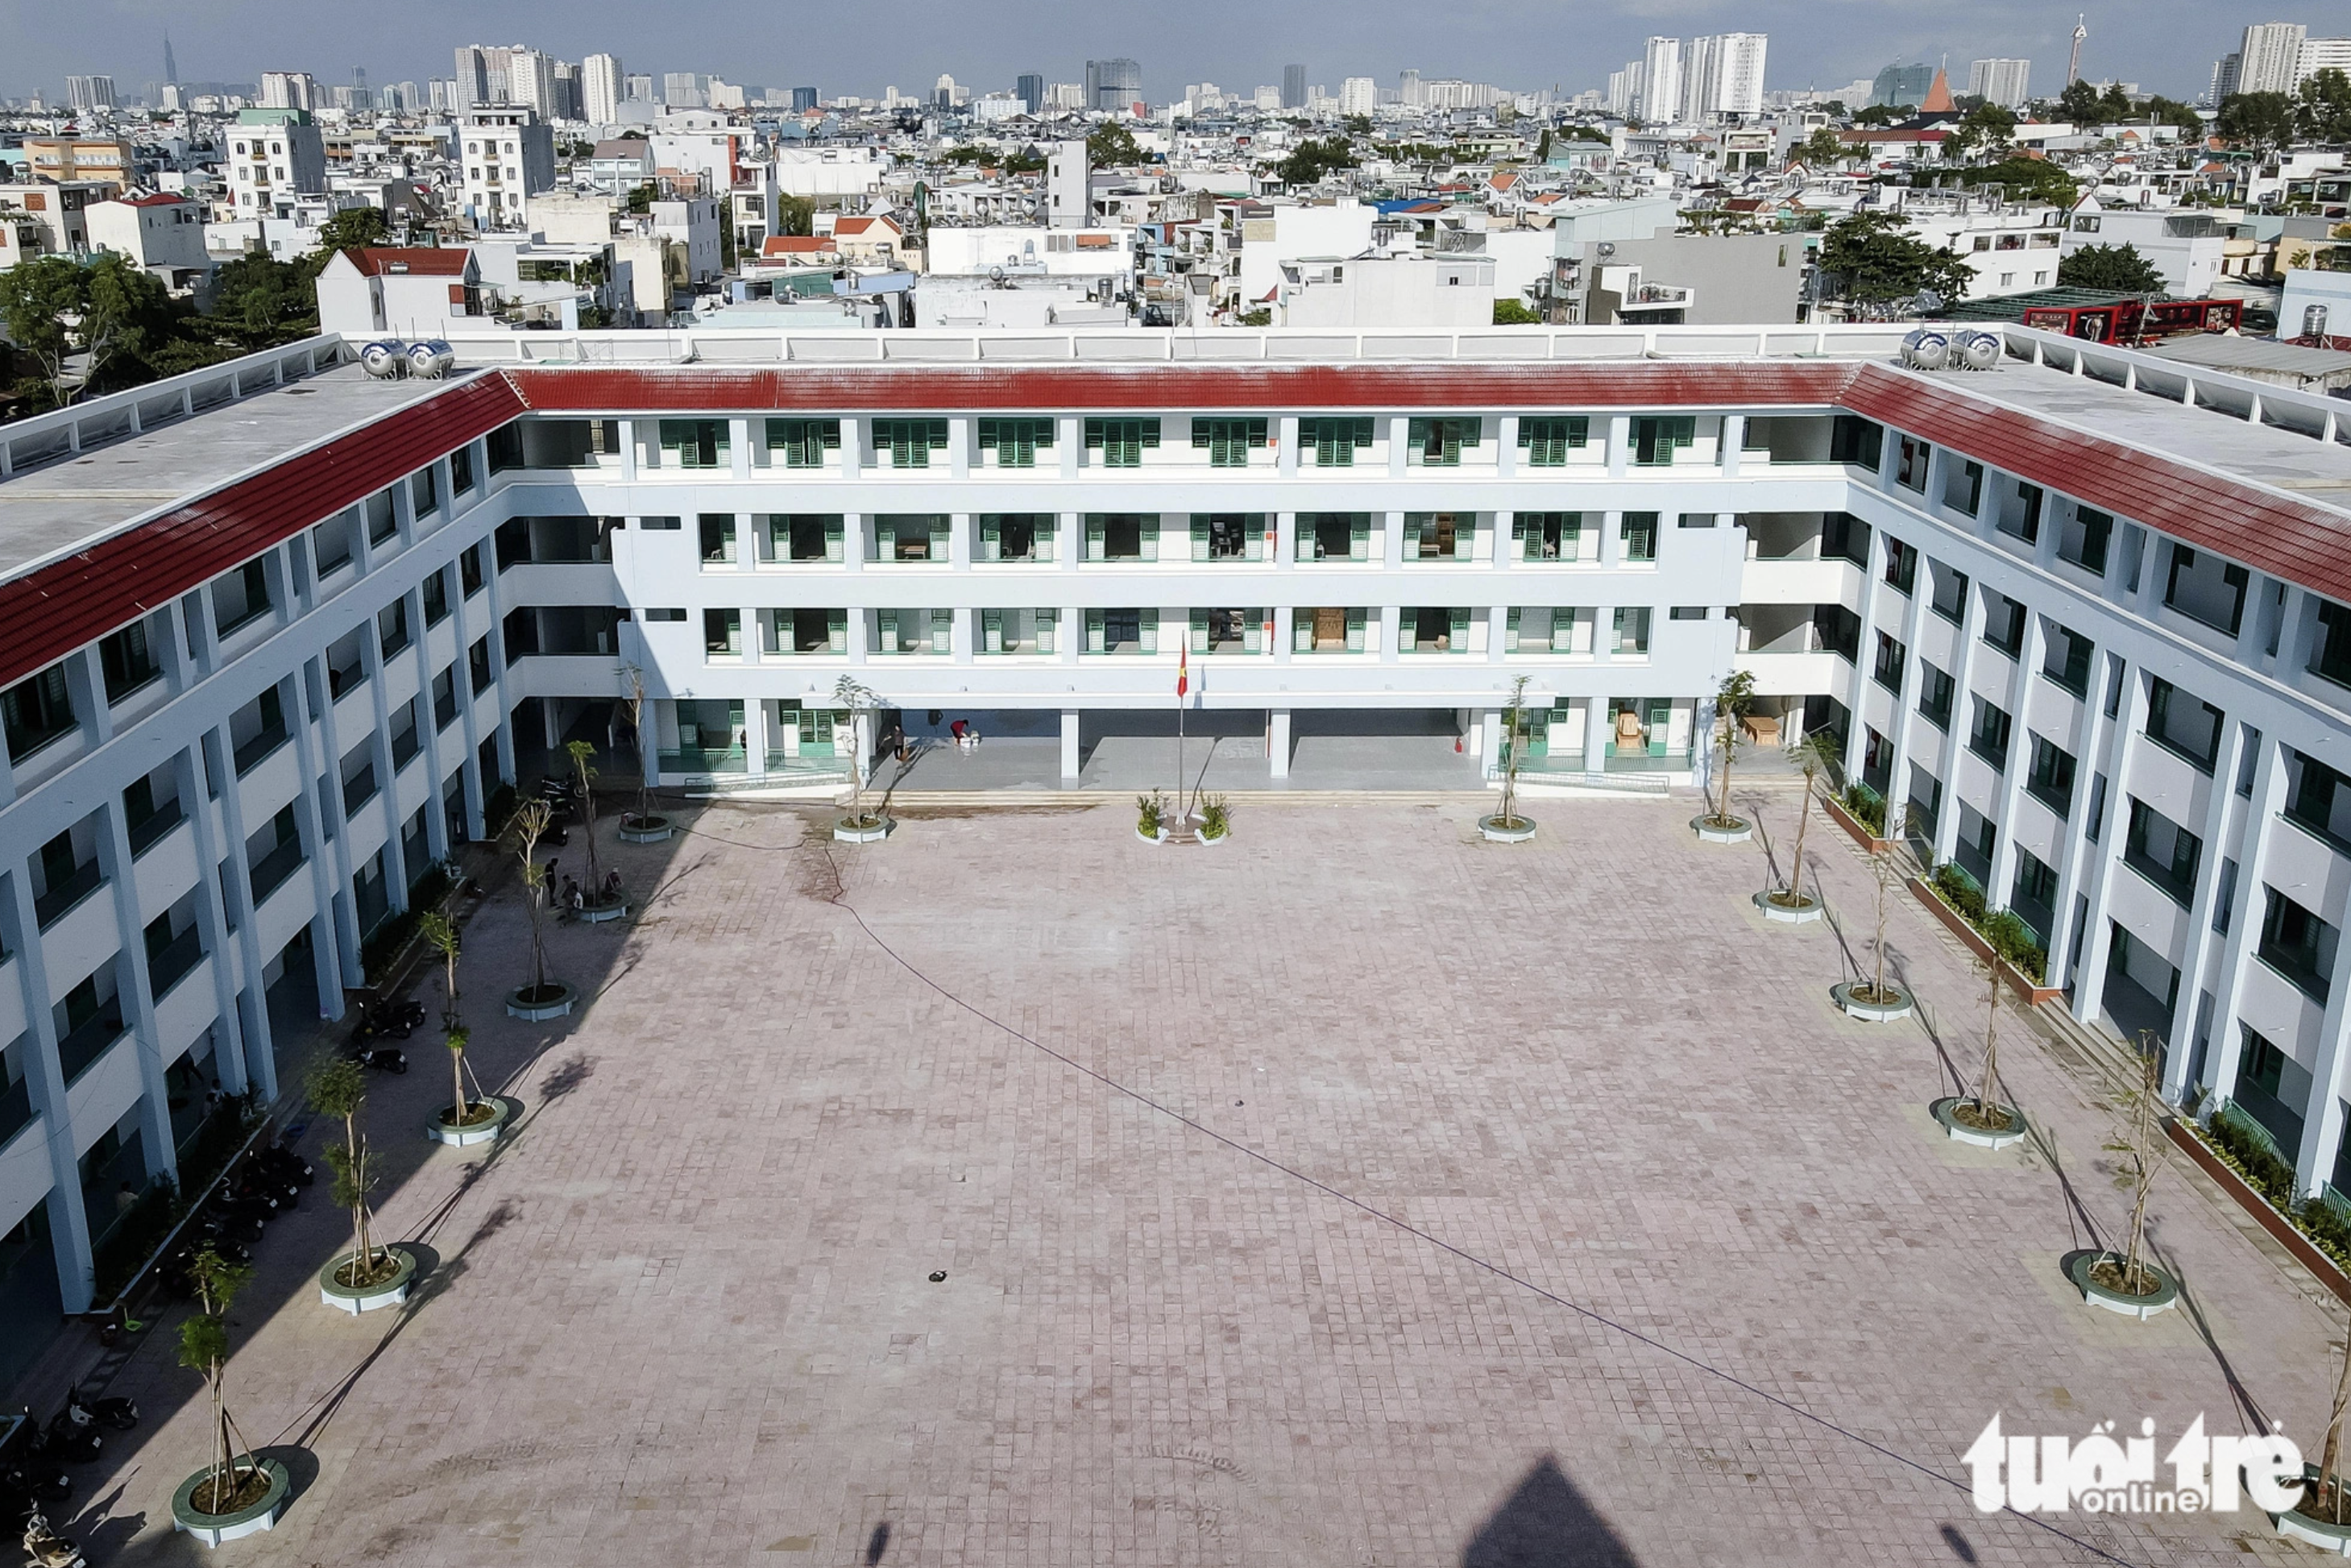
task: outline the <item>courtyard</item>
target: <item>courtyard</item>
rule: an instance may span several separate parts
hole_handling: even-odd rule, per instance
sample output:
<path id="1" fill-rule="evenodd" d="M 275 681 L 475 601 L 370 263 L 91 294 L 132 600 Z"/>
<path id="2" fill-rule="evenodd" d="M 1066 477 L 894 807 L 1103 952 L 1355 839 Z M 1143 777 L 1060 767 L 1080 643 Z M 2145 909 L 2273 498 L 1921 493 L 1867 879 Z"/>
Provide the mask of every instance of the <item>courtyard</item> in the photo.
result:
<path id="1" fill-rule="evenodd" d="M 644 901 L 630 922 L 550 930 L 552 968 L 590 995 L 573 1018 L 532 1026 L 497 1016 L 497 995 L 524 977 L 525 923 L 511 876 L 473 915 L 461 974 L 476 1071 L 521 1112 L 495 1154 L 427 1145 L 420 1131 L 449 1073 L 429 1030 L 408 1043 L 415 1071 L 373 1081 L 366 1120 L 389 1163 L 380 1224 L 427 1263 L 409 1307 L 351 1319 L 319 1306 L 312 1279 L 345 1228 L 321 1186 L 267 1236 L 232 1328 L 229 1403 L 250 1441 L 288 1460 L 298 1493 L 277 1530 L 214 1554 L 235 1563 L 1591 1565 L 2318 1562 L 2271 1535 L 2262 1515 L 1979 1515 L 1959 1458 L 1996 1411 L 2010 1434 L 2158 1430 L 2252 1431 L 2272 1419 L 2314 1449 L 2344 1314 L 2180 1158 L 2155 1188 L 2152 1236 L 2188 1306 L 2143 1324 L 2085 1308 L 2058 1273 L 2064 1254 L 2115 1239 L 2128 1213 L 2107 1153 L 2123 1114 L 2080 1058 L 2005 1011 L 2004 1077 L 2042 1136 L 1997 1155 L 1947 1143 L 1925 1109 L 1974 1070 L 1984 996 L 1962 953 L 1906 896 L 1888 922 L 1893 960 L 1925 1004 L 1919 1019 L 1868 1027 L 1834 1011 L 1828 988 L 1869 959 L 1871 884 L 1854 846 L 1816 820 L 1808 847 L 1833 923 L 1770 927 L 1748 902 L 1787 858 L 1795 794 L 1762 790 L 1761 841 L 1702 847 L 1686 826 L 1696 800 L 1536 800 L 1541 835 L 1523 847 L 1479 842 L 1469 794 L 1340 805 L 1241 802 L 1221 847 L 1143 845 L 1125 806 L 969 810 L 909 804 L 886 844 L 835 849 L 817 809 L 706 805 L 665 845 L 601 847 Z M 193 1377 L 172 1364 L 172 1315 L 136 1340 L 110 1383 L 148 1412 L 62 1513 L 99 1564 L 205 1560 L 170 1523 L 171 1490 L 204 1458 L 204 1413 Z"/>

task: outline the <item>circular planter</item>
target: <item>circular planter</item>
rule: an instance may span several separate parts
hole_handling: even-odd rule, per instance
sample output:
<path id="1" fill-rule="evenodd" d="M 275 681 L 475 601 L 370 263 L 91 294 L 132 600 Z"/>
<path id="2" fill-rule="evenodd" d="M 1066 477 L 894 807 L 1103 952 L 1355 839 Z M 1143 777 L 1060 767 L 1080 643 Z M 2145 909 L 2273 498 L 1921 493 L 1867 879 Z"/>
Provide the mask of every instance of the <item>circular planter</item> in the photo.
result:
<path id="1" fill-rule="evenodd" d="M 1231 836 L 1229 828 L 1226 831 L 1211 837 L 1203 832 L 1196 836 L 1196 842 L 1204 846 L 1217 846 L 1226 842 Z"/>
<path id="2" fill-rule="evenodd" d="M 346 1286 L 335 1281 L 335 1272 L 352 1259 L 355 1254 L 340 1254 L 320 1270 L 319 1276 L 321 1302 L 354 1315 L 404 1302 L 416 1270 L 416 1258 L 405 1249 L 395 1245 L 387 1249 L 399 1264 L 393 1278 L 363 1287 Z"/>
<path id="3" fill-rule="evenodd" d="M 1169 836 L 1169 831 L 1164 824 L 1154 833 L 1146 833 L 1138 826 L 1136 832 L 1136 837 L 1144 842 L 1157 844 L 1167 842 Z"/>
<path id="4" fill-rule="evenodd" d="M 225 1514 L 198 1512 L 193 1502 L 194 1492 L 211 1478 L 210 1467 L 199 1470 L 183 1481 L 173 1495 L 172 1509 L 175 1531 L 190 1534 L 205 1545 L 212 1546 L 273 1529 L 285 1506 L 291 1483 L 287 1467 L 271 1458 L 257 1461 L 269 1484 L 262 1499 L 246 1508 Z M 240 1461 L 253 1458 L 250 1454 L 238 1456 Z"/>
<path id="5" fill-rule="evenodd" d="M 1833 999 L 1840 1009 L 1859 1021 L 1880 1023 L 1896 1021 L 1912 1015 L 1915 1006 L 1909 994 L 1893 987 L 1886 988 L 1895 994 L 1891 1000 L 1868 1000 L 1857 994 L 1864 988 L 1861 981 L 1841 982 L 1833 988 Z"/>
<path id="6" fill-rule="evenodd" d="M 1508 825 L 1500 815 L 1481 816 L 1477 825 L 1481 838 L 1489 841 L 1512 843 L 1528 841 L 1535 836 L 1538 825 L 1529 818 L 1516 817 Z"/>
<path id="7" fill-rule="evenodd" d="M 2069 1277 L 2089 1304 L 2143 1321 L 2178 1305 L 2177 1284 L 2167 1273 L 2150 1264 L 2143 1265 L 2157 1282 L 2157 1290 L 2145 1295 L 2131 1296 L 2092 1281 L 2089 1270 L 2102 1261 L 2119 1261 L 2119 1256 L 2111 1252 L 2085 1253 L 2075 1256 L 2066 1269 Z"/>
<path id="8" fill-rule="evenodd" d="M 2294 1510 L 2271 1517 L 2278 1534 L 2344 1556 L 2351 1556 L 2351 1525 L 2338 1524 Z M 2306 1479 L 2314 1482 L 2319 1479 L 2318 1466 L 2305 1464 L 2304 1472 Z"/>
<path id="9" fill-rule="evenodd" d="M 665 841 L 674 835 L 676 827 L 664 816 L 653 815 L 640 820 L 624 816 L 618 830 L 619 837 L 624 842 L 645 844 Z"/>
<path id="10" fill-rule="evenodd" d="M 623 918 L 628 914 L 628 904 L 622 899 L 605 904 L 583 901 L 581 906 L 571 912 L 575 920 L 589 924 L 607 923 Z"/>
<path id="11" fill-rule="evenodd" d="M 894 821 L 887 818 L 875 819 L 866 825 L 859 825 L 852 818 L 838 819 L 833 829 L 833 839 L 840 842 L 857 844 L 875 842 L 886 839 L 894 828 Z"/>
<path id="12" fill-rule="evenodd" d="M 552 982 L 558 995 L 541 999 L 525 1000 L 526 988 L 518 988 L 506 994 L 506 1010 L 509 1016 L 528 1021 L 541 1021 L 570 1014 L 577 998 L 576 990 L 566 982 Z"/>
<path id="13" fill-rule="evenodd" d="M 1792 907 L 1775 902 L 1773 894 L 1758 893 L 1750 900 L 1769 922 L 1799 925 L 1817 922 L 1824 917 L 1824 905 L 1818 900 L 1805 896 L 1802 903 Z"/>
<path id="14" fill-rule="evenodd" d="M 1946 1097 L 1933 1103 L 1929 1110 L 1951 1140 L 1996 1150 L 2022 1140 L 2028 1131 L 2028 1124 L 2022 1115 L 2012 1107 L 2001 1106 L 2010 1120 L 2005 1127 L 1996 1131 L 1979 1128 L 1959 1121 L 1954 1114 L 1957 1106 L 1973 1103 L 1970 1097 Z"/>
<path id="15" fill-rule="evenodd" d="M 1704 814 L 1690 820 L 1689 825 L 1702 841 L 1727 844 L 1747 841 L 1753 837 L 1753 824 L 1744 820 L 1738 821 L 1735 826 L 1723 826 L 1713 822 Z"/>
<path id="16" fill-rule="evenodd" d="M 452 1127 L 442 1114 L 428 1117 L 427 1131 L 430 1140 L 447 1145 L 463 1147 L 494 1141 L 503 1134 L 514 1113 L 514 1103 L 500 1096 L 473 1103 L 488 1105 L 493 1113 L 488 1119 L 458 1127 Z"/>

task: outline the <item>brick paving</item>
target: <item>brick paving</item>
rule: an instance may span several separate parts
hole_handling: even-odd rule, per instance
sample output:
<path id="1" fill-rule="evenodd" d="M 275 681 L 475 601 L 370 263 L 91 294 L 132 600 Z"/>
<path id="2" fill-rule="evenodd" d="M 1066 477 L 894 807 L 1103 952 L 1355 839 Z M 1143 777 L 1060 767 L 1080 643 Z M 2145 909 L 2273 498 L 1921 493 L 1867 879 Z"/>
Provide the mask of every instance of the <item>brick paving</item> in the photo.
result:
<path id="1" fill-rule="evenodd" d="M 829 853 L 790 809 L 712 806 L 673 844 L 616 852 L 652 904 L 628 926 L 554 930 L 555 967 L 599 993 L 574 1019 L 530 1028 L 489 1014 L 521 967 L 521 915 L 503 894 L 474 919 L 465 967 L 479 1068 L 523 1102 L 522 1127 L 492 1159 L 411 1138 L 447 1071 L 423 1034 L 408 1078 L 380 1081 L 371 1123 L 394 1166 L 382 1225 L 429 1248 L 434 1268 L 413 1311 L 351 1320 L 320 1308 L 309 1282 L 340 1224 L 317 1197 L 269 1238 L 236 1331 L 231 1403 L 255 1442 L 296 1445 L 303 1491 L 277 1531 L 224 1550 L 250 1563 L 1614 1564 L 2294 1562 L 2258 1516 L 1982 1518 L 1944 1476 L 1995 1409 L 2010 1431 L 2084 1434 L 2095 1420 L 2242 1429 L 2231 1377 L 2259 1410 L 2313 1437 L 2340 1318 L 2175 1161 L 2155 1199 L 2155 1233 L 2199 1309 L 2139 1325 L 2083 1307 L 2056 1275 L 2059 1258 L 2126 1216 L 2101 1153 L 2117 1115 L 2011 1015 L 2006 1071 L 2056 1152 L 1970 1153 L 1942 1141 L 1923 1109 L 1977 1049 L 1981 989 L 1918 909 L 1896 908 L 1892 941 L 1934 1024 L 1854 1025 L 1826 998 L 1868 942 L 1867 876 L 1851 846 L 1817 823 L 1810 847 L 1844 929 L 1766 927 L 1747 902 L 1784 845 L 1698 846 L 1679 801 L 1544 800 L 1531 845 L 1479 843 L 1467 809 L 1399 805 L 1249 810 L 1221 848 L 1141 845 L 1123 808 L 920 814 L 883 847 Z M 116 1380 L 152 1409 L 76 1526 L 101 1563 L 194 1561 L 169 1533 L 168 1493 L 202 1455 L 202 1411 L 156 1342 Z M 1793 797 L 1759 803 L 1784 829 Z"/>

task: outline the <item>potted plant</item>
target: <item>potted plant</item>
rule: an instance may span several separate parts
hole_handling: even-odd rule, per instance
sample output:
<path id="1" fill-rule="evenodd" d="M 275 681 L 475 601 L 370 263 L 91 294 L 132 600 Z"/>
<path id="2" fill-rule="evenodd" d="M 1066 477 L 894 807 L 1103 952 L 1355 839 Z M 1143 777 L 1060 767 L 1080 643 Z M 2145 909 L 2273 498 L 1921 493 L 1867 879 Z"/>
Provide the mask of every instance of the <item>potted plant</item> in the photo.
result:
<path id="1" fill-rule="evenodd" d="M 1735 671 L 1723 679 L 1714 698 L 1719 729 L 1718 746 L 1720 758 L 1719 796 L 1708 810 L 1690 821 L 1693 829 L 1703 841 L 1725 843 L 1745 841 L 1752 837 L 1753 825 L 1730 810 L 1730 786 L 1734 758 L 1744 740 L 1740 723 L 1752 709 L 1754 703 L 1754 676 L 1748 671 Z"/>
<path id="2" fill-rule="evenodd" d="M 2351 1499 L 2346 1499 L 2345 1481 L 2340 1469 L 2343 1430 L 2347 1411 L 2351 1411 L 2351 1333 L 2346 1333 L 2343 1356 L 2331 1403 L 2328 1422 L 2319 1460 L 2314 1466 L 2305 1466 L 2304 1496 L 2298 1507 L 2273 1518 L 2278 1534 L 2304 1542 L 2341 1554 L 2351 1555 Z"/>
<path id="3" fill-rule="evenodd" d="M 639 783 L 635 810 L 622 813 L 618 832 L 623 842 L 646 843 L 664 841 L 675 831 L 669 818 L 653 810 L 654 782 L 658 756 L 648 741 L 644 716 L 647 698 L 642 671 L 630 665 L 622 673 L 622 701 L 630 713 L 639 763 Z"/>
<path id="4" fill-rule="evenodd" d="M 441 956 L 444 965 L 444 1002 L 442 1021 L 453 1068 L 453 1106 L 428 1121 L 427 1134 L 438 1142 L 461 1146 L 494 1139 L 503 1128 L 511 1109 L 504 1100 L 484 1098 L 469 1099 L 465 1092 L 465 1053 L 469 1036 L 461 1020 L 455 969 L 460 950 L 460 935 L 455 924 L 438 911 L 426 914 L 419 922 L 420 934 L 430 947 Z"/>
<path id="5" fill-rule="evenodd" d="M 1899 834 L 1889 834 L 1869 859 L 1875 886 L 1873 949 L 1874 971 L 1870 979 L 1842 982 L 1832 989 L 1836 1005 L 1850 1016 L 1865 1022 L 1888 1022 L 1910 1016 L 1915 1006 L 1909 993 L 1888 981 L 1886 972 L 1886 925 L 1889 896 L 1906 879 L 1897 860 Z"/>
<path id="6" fill-rule="evenodd" d="M 1525 690 L 1530 677 L 1522 674 L 1514 678 L 1511 697 L 1504 711 L 1502 790 L 1499 811 L 1480 818 L 1478 824 L 1480 836 L 1490 841 L 1522 842 L 1531 839 L 1536 832 L 1536 822 L 1517 813 L 1515 789 L 1524 742 Z"/>
<path id="7" fill-rule="evenodd" d="M 182 1323 L 178 1363 L 204 1378 L 211 1406 L 212 1454 L 206 1465 L 185 1479 L 175 1491 L 172 1506 L 175 1530 L 192 1534 L 209 1546 L 273 1529 L 287 1500 L 291 1477 L 283 1464 L 254 1455 L 225 1406 L 224 1386 L 228 1351 L 226 1311 L 253 1273 L 250 1268 L 227 1263 L 208 1243 L 198 1249 L 189 1269 L 197 1292 L 196 1311 Z"/>
<path id="8" fill-rule="evenodd" d="M 586 885 L 574 913 L 580 921 L 591 924 L 619 919 L 627 914 L 626 897 L 616 890 L 607 894 L 596 843 L 597 815 L 592 785 L 599 773 L 590 764 L 595 748 L 584 739 L 568 742 L 565 749 L 572 760 L 579 787 L 582 823 L 585 831 Z"/>
<path id="9" fill-rule="evenodd" d="M 313 1072 L 307 1086 L 308 1101 L 319 1113 L 342 1121 L 347 1138 L 341 1146 L 329 1145 L 323 1153 L 333 1177 L 333 1200 L 351 1212 L 353 1249 L 334 1259 L 319 1272 L 321 1302 L 354 1314 L 404 1301 L 415 1270 L 414 1257 L 403 1249 L 376 1244 L 371 1229 L 371 1212 L 366 1197 L 374 1185 L 373 1158 L 356 1123 L 365 1101 L 365 1076 L 356 1061 L 337 1060 Z"/>
<path id="10" fill-rule="evenodd" d="M 1814 796 L 1821 779 L 1832 764 L 1833 741 L 1823 732 L 1813 732 L 1792 747 L 1791 754 L 1802 778 L 1797 831 L 1792 852 L 1791 874 L 1783 886 L 1755 896 L 1754 902 L 1769 922 L 1801 925 L 1815 922 L 1824 917 L 1824 907 L 1819 899 L 1802 892 L 1805 847 Z"/>
<path id="11" fill-rule="evenodd" d="M 1196 834 L 1197 841 L 1204 845 L 1222 843 L 1229 835 L 1229 800 L 1225 794 L 1213 794 L 1198 797 L 1199 821 Z"/>
<path id="12" fill-rule="evenodd" d="M 1155 843 L 1165 841 L 1168 835 L 1166 821 L 1166 801 L 1163 791 L 1155 789 L 1149 794 L 1138 796 L 1137 837 Z"/>
<path id="13" fill-rule="evenodd" d="M 864 797 L 869 779 L 870 756 L 865 719 L 880 706 L 879 695 L 844 673 L 837 681 L 834 693 L 835 708 L 850 712 L 852 740 L 852 799 L 850 814 L 837 821 L 832 834 L 837 841 L 854 843 L 874 842 L 886 838 L 895 826 L 884 810 L 867 810 Z"/>
<path id="14" fill-rule="evenodd" d="M 2104 1147 L 2124 1157 L 2117 1182 L 2132 1193 L 2132 1206 L 2126 1246 L 2122 1251 L 2082 1252 L 2072 1257 L 2067 1271 L 2086 1302 L 2142 1320 L 2177 1305 L 2177 1285 L 2168 1275 L 2144 1259 L 2146 1212 L 2149 1192 L 2163 1156 L 2159 1121 L 2163 1112 L 2155 1041 L 2151 1031 L 2142 1031 L 2140 1041 L 2142 1078 L 2139 1086 L 2123 1095 L 2131 1117 L 2125 1137 Z"/>
<path id="15" fill-rule="evenodd" d="M 545 908 L 550 894 L 547 869 L 537 862 L 536 847 L 551 821 L 551 809 L 546 801 L 533 800 L 517 808 L 510 831 L 518 855 L 529 930 L 531 963 L 531 981 L 506 994 L 506 1009 L 510 1016 L 535 1022 L 569 1014 L 577 996 L 569 983 L 549 977 L 544 940 Z"/>
<path id="16" fill-rule="evenodd" d="M 1987 1022 L 1984 1049 L 1974 1095 L 1939 1099 L 1929 1109 L 1952 1139 L 1994 1149 L 2022 1140 L 2028 1128 L 2022 1113 L 1998 1099 L 1997 1019 L 2003 980 L 1996 959 L 1980 966 L 1989 982 Z"/>

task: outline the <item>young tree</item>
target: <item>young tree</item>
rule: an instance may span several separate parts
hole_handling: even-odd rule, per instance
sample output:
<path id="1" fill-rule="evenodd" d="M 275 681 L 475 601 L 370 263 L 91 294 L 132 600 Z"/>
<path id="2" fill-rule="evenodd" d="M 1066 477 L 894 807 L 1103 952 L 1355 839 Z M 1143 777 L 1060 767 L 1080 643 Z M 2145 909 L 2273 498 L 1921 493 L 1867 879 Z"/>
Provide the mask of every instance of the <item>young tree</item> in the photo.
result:
<path id="1" fill-rule="evenodd" d="M 1730 785 L 1734 758 L 1744 739 L 1740 722 L 1751 712 L 1754 703 L 1754 677 L 1750 672 L 1737 671 L 1726 676 L 1719 687 L 1715 698 L 1716 716 L 1720 727 L 1719 746 L 1721 759 L 1719 800 L 1710 821 L 1713 826 L 1728 828 L 1739 826 L 1740 821 L 1730 810 Z"/>
<path id="2" fill-rule="evenodd" d="M 197 1372 L 205 1383 L 212 1408 L 209 1479 L 199 1486 L 191 1500 L 196 1511 L 213 1514 L 235 1512 L 247 1480 L 262 1472 L 225 1406 L 224 1386 L 228 1349 L 225 1315 L 234 1300 L 251 1278 L 252 1269 L 228 1263 L 207 1243 L 198 1249 L 190 1266 L 198 1298 L 196 1311 L 182 1323 L 178 1360 L 183 1368 Z"/>
<path id="3" fill-rule="evenodd" d="M 517 808 L 510 829 L 518 855 L 529 924 L 532 977 L 526 1000 L 543 1001 L 549 995 L 543 926 L 545 904 L 549 891 L 546 869 L 537 862 L 536 847 L 550 823 L 551 810 L 546 800 L 531 800 Z"/>
<path id="4" fill-rule="evenodd" d="M 1821 777 L 1832 769 L 1835 761 L 1834 735 L 1824 731 L 1810 733 L 1791 750 L 1802 779 L 1797 834 L 1792 847 L 1791 877 L 1774 901 L 1788 908 L 1802 908 L 1808 902 L 1802 887 L 1806 840 L 1813 799 Z"/>
<path id="5" fill-rule="evenodd" d="M 1897 857 L 1901 833 L 1898 810 L 1889 809 L 1884 839 L 1885 847 L 1871 853 L 1870 863 L 1875 888 L 1873 950 L 1874 974 L 1867 1001 L 1877 1006 L 1895 1001 L 1895 993 L 1889 990 L 1886 977 L 1886 925 L 1890 894 L 1903 879 Z"/>
<path id="6" fill-rule="evenodd" d="M 2315 1476 L 2309 1483 L 2301 1512 L 2335 1524 L 2351 1523 L 2351 1508 L 2346 1508 L 2341 1466 L 2343 1431 L 2347 1413 L 2351 1413 L 2351 1333 L 2346 1333 L 2342 1362 L 2330 1404 L 2330 1413 Z"/>
<path id="7" fill-rule="evenodd" d="M 387 1249 L 376 1248 L 371 1234 L 371 1214 L 366 1199 L 374 1184 L 372 1159 L 356 1121 L 366 1097 L 363 1070 L 356 1061 L 339 1059 L 313 1071 L 306 1087 L 309 1103 L 318 1113 L 342 1121 L 347 1137 L 343 1146 L 329 1145 L 324 1154 L 333 1177 L 333 1201 L 351 1211 L 354 1244 L 350 1263 L 337 1270 L 337 1281 L 352 1287 L 366 1285 L 392 1265 Z"/>
<path id="8" fill-rule="evenodd" d="M 2126 1249 L 2120 1260 L 2116 1287 L 2127 1295 L 2148 1295 L 2156 1286 L 2142 1258 L 2147 1197 L 2159 1164 L 2159 1117 L 2162 1108 L 2156 1042 L 2152 1032 L 2143 1030 L 2139 1039 L 2142 1082 L 2125 1096 L 2131 1118 L 2125 1138 L 2104 1145 L 2107 1151 L 2125 1156 L 2121 1184 L 2130 1189 L 2133 1198 Z"/>
<path id="9" fill-rule="evenodd" d="M 852 805 L 850 824 L 860 829 L 875 825 L 864 806 L 871 741 L 863 733 L 863 719 L 879 709 L 879 695 L 845 673 L 836 682 L 833 697 L 835 708 L 850 713 L 852 757 Z"/>
<path id="10" fill-rule="evenodd" d="M 1791 162 L 1801 162 L 1810 169 L 1833 169 L 1848 155 L 1845 141 L 1834 127 L 1823 126 L 1817 128 L 1793 152 Z"/>
<path id="11" fill-rule="evenodd" d="M 1997 956 L 1985 961 L 1982 967 L 1989 980 L 1987 1022 L 1984 1047 L 1978 1077 L 1977 1091 L 1972 1103 L 1974 1117 L 1979 1125 L 1987 1129 L 2003 1124 L 2008 1110 L 1997 1096 L 1997 1020 L 2003 985 Z"/>
<path id="12" fill-rule="evenodd" d="M 1511 697 L 1504 711 L 1504 754 L 1503 784 L 1499 826 L 1506 831 L 1515 829 L 1521 823 L 1515 811 L 1515 788 L 1525 740 L 1525 692 L 1530 677 L 1521 674 L 1514 677 Z"/>
<path id="13" fill-rule="evenodd" d="M 2060 260 L 2057 276 L 2060 286 L 2099 289 L 2135 294 L 2161 294 L 2166 290 L 2162 274 L 2131 244 L 2086 246 Z"/>
<path id="14" fill-rule="evenodd" d="M 630 821 L 638 825 L 646 825 L 652 821 L 655 773 L 657 758 L 645 727 L 646 691 L 642 671 L 632 664 L 622 670 L 622 701 L 629 713 L 639 762 L 638 808 Z"/>
<path id="15" fill-rule="evenodd" d="M 464 1057 L 469 1036 L 462 1023 L 455 970 L 460 950 L 460 935 L 454 922 L 438 911 L 430 911 L 420 918 L 419 930 L 428 946 L 442 956 L 444 967 L 444 999 L 443 1021 L 446 1044 L 451 1055 L 453 1073 L 453 1108 L 449 1124 L 455 1128 L 465 1124 L 469 1103 L 464 1086 Z"/>
<path id="16" fill-rule="evenodd" d="M 596 810 L 592 789 L 597 772 L 590 763 L 595 748 L 586 740 L 574 740 L 567 743 L 566 749 L 573 763 L 580 786 L 581 812 L 586 843 L 587 896 L 592 899 L 601 896 L 601 868 L 596 844 Z"/>

